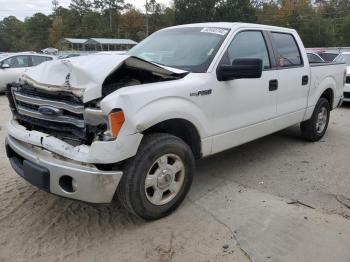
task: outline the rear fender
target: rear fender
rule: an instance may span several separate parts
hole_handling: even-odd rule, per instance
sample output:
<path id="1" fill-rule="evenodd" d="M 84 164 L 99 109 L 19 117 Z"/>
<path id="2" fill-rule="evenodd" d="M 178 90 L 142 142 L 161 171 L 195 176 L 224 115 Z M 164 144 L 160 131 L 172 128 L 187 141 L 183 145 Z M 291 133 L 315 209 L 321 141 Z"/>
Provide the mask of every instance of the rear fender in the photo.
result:
<path id="1" fill-rule="evenodd" d="M 333 76 L 329 76 L 325 78 L 320 82 L 317 79 L 314 84 L 314 85 L 310 87 L 310 93 L 308 103 L 308 107 L 305 115 L 304 120 L 310 119 L 314 110 L 315 106 L 322 95 L 327 89 L 331 89 L 333 93 L 333 102 L 332 100 L 333 107 L 337 105 L 336 101 L 337 97 L 336 89 L 337 85 L 335 78 Z"/>

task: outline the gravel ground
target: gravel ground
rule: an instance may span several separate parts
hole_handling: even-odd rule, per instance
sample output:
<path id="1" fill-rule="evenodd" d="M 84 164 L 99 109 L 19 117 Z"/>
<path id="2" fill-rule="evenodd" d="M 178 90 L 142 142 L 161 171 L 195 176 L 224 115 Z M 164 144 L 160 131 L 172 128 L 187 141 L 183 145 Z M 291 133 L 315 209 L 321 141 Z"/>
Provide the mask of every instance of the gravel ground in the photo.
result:
<path id="1" fill-rule="evenodd" d="M 117 201 L 109 205 L 92 205 L 60 198 L 38 190 L 17 176 L 10 167 L 5 155 L 4 142 L 6 131 L 4 127 L 10 116 L 6 99 L 0 95 L 0 124 L 3 128 L 0 132 L 0 192 L 0 261 L 294 261 L 350 261 L 350 164 L 348 160 L 350 153 L 350 106 L 333 111 L 328 132 L 322 141 L 317 143 L 307 143 L 300 139 L 298 127 L 292 127 L 278 133 L 197 162 L 196 177 L 189 196 L 181 207 L 169 217 L 149 223 L 136 219 L 125 212 Z"/>

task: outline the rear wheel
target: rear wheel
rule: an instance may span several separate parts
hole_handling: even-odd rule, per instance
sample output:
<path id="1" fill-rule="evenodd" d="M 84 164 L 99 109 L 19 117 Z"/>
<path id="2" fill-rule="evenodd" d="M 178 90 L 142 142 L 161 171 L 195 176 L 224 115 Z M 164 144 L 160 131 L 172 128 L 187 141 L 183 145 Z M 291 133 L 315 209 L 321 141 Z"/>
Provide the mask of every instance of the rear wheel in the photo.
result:
<path id="1" fill-rule="evenodd" d="M 315 107 L 312 117 L 308 120 L 301 123 L 301 131 L 302 135 L 306 140 L 311 141 L 313 142 L 318 141 L 323 137 L 327 129 L 329 121 L 330 113 L 330 105 L 327 99 L 321 97 Z"/>
<path id="2" fill-rule="evenodd" d="M 127 161 L 123 169 L 123 176 L 117 190 L 117 194 L 120 201 L 128 211 L 144 219 L 149 220 L 157 219 L 166 216 L 176 209 L 184 199 L 188 192 L 191 185 L 194 171 L 194 158 L 191 150 L 185 142 L 179 138 L 168 134 L 157 133 L 145 136 L 135 157 Z"/>

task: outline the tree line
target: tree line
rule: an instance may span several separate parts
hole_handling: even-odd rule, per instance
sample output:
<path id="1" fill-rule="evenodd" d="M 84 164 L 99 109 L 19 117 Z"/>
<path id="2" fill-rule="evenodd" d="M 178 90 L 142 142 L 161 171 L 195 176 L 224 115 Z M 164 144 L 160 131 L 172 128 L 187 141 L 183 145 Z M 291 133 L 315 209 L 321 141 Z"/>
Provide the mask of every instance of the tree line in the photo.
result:
<path id="1" fill-rule="evenodd" d="M 0 51 L 18 51 L 31 50 L 38 51 L 47 47 L 60 47 L 60 41 L 63 37 L 82 38 L 100 37 L 113 38 L 128 38 L 139 42 L 149 34 L 162 28 L 174 25 L 189 23 L 223 21 L 232 22 L 236 21 L 258 23 L 294 28 L 298 31 L 307 47 L 344 46 L 350 46 L 350 35 L 348 31 L 350 27 L 350 0 L 319 0 L 315 1 L 307 0 L 256 0 L 174 0 L 170 6 L 163 5 L 154 0 L 149 0 L 146 7 L 147 13 L 136 9 L 133 5 L 125 3 L 124 0 L 72 0 L 70 5 L 67 9 L 59 5 L 59 0 L 53 0 L 53 11 L 49 16 L 38 12 L 22 21 L 13 16 L 6 17 L 0 23 Z"/>

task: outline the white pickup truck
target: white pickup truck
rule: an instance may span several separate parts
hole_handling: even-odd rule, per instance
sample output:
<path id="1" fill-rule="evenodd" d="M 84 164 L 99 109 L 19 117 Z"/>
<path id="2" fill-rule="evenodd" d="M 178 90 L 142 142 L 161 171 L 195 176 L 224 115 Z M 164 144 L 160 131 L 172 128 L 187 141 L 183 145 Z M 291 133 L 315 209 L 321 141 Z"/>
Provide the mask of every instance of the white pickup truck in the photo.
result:
<path id="1" fill-rule="evenodd" d="M 217 153 L 299 123 L 302 136 L 309 141 L 318 141 L 326 132 L 331 110 L 337 107 L 342 100 L 346 69 L 345 64 L 318 64 L 310 66 L 302 42 L 295 30 L 254 24 L 234 23 L 205 23 L 178 26 L 164 29 L 155 33 L 124 55 L 93 55 L 49 62 L 27 71 L 19 81 L 8 86 L 7 93 L 13 116 L 9 123 L 6 150 L 12 166 L 19 175 L 34 185 L 56 195 L 93 203 L 110 203 L 115 195 L 130 212 L 147 220 L 156 219 L 167 215 L 180 205 L 190 188 L 195 168 L 195 160 Z"/>

